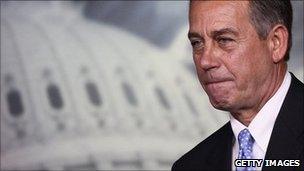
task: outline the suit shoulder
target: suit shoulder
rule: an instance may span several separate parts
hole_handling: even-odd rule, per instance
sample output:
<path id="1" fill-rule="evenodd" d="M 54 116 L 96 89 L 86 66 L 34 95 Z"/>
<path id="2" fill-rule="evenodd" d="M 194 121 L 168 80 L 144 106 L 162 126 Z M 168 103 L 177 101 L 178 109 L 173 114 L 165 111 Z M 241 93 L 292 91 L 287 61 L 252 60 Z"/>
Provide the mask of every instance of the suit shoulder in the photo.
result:
<path id="1" fill-rule="evenodd" d="M 204 140 L 197 145 L 192 149 L 181 157 L 173 164 L 172 169 L 173 170 L 190 170 L 188 169 L 194 170 L 198 164 L 201 165 L 205 162 L 203 161 L 207 159 L 211 156 L 214 149 L 217 145 L 218 144 L 224 140 L 226 135 L 231 130 L 230 121 L 223 126 Z"/>

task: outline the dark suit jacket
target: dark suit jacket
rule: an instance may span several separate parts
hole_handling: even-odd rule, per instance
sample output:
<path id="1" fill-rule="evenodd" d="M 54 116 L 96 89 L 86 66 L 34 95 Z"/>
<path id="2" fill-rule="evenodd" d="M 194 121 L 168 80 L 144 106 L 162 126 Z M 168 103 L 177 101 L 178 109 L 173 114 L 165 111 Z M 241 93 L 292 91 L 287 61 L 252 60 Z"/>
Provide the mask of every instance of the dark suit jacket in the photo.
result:
<path id="1" fill-rule="evenodd" d="M 303 91 L 304 87 L 302 82 L 301 82 L 291 73 L 292 77 L 291 84 L 276 120 L 270 139 L 266 153 L 265 159 L 274 159 L 278 160 L 291 159 L 301 159 L 300 167 L 263 167 L 262 171 L 275 170 L 300 170 L 304 171 L 304 150 L 303 152 L 304 137 L 303 124 L 304 126 L 303 107 Z M 222 127 L 191 150 L 174 163 L 172 167 L 172 171 L 181 170 L 231 170 L 232 159 L 232 148 L 234 137 L 230 122 L 228 122 Z"/>

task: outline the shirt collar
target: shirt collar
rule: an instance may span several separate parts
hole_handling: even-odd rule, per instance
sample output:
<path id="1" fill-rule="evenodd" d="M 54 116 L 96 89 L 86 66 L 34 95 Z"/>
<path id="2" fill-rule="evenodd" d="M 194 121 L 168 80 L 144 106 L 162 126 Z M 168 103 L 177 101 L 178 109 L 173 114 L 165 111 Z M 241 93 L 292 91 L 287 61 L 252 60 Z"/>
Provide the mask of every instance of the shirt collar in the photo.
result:
<path id="1" fill-rule="evenodd" d="M 286 72 L 284 79 L 281 85 L 275 94 L 271 97 L 257 114 L 251 122 L 248 127 L 245 126 L 237 120 L 230 114 L 230 121 L 231 125 L 236 141 L 237 141 L 238 134 L 239 134 L 241 130 L 247 128 L 250 132 L 258 146 L 266 153 L 267 148 L 275 121 L 282 105 L 290 85 L 291 81 L 291 77 L 290 73 Z"/>

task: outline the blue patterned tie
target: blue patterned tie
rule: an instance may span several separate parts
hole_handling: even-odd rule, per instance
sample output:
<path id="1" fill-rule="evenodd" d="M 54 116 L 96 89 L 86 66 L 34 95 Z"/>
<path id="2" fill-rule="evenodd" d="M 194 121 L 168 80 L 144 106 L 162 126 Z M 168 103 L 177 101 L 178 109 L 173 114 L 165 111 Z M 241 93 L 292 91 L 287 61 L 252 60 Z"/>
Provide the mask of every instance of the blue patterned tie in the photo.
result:
<path id="1" fill-rule="evenodd" d="M 244 129 L 239 133 L 238 138 L 239 146 L 239 150 L 238 159 L 252 159 L 252 149 L 254 141 L 254 140 L 250 133 L 248 129 Z M 250 167 L 237 167 L 236 170 L 239 171 L 250 171 L 255 169 L 251 167 Z"/>

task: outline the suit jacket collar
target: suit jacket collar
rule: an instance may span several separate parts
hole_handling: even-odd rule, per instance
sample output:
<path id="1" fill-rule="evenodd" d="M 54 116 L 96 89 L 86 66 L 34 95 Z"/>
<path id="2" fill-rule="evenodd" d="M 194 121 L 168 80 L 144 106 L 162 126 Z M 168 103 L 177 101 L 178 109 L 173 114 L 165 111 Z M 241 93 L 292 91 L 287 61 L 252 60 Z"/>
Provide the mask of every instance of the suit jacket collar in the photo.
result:
<path id="1" fill-rule="evenodd" d="M 265 157 L 265 159 L 275 159 L 279 160 L 290 159 L 299 159 L 301 154 L 303 153 L 303 143 L 304 145 L 303 138 L 304 140 L 303 131 L 304 120 L 303 115 L 303 85 L 291 72 L 292 78 L 291 84 L 284 101 L 277 118 L 270 139 Z M 269 170 L 272 168 L 264 167 L 263 166 L 263 170 Z M 303 165 L 303 163 L 300 164 Z"/>
<path id="2" fill-rule="evenodd" d="M 207 161 L 210 166 L 215 170 L 231 170 L 231 166 L 232 160 L 231 161 L 232 152 L 233 134 L 230 122 L 229 122 L 224 126 L 225 132 L 224 130 L 225 134 L 220 135 L 223 137 L 219 138 L 223 141 L 220 141 L 215 144 L 214 145 L 214 152 Z"/>

